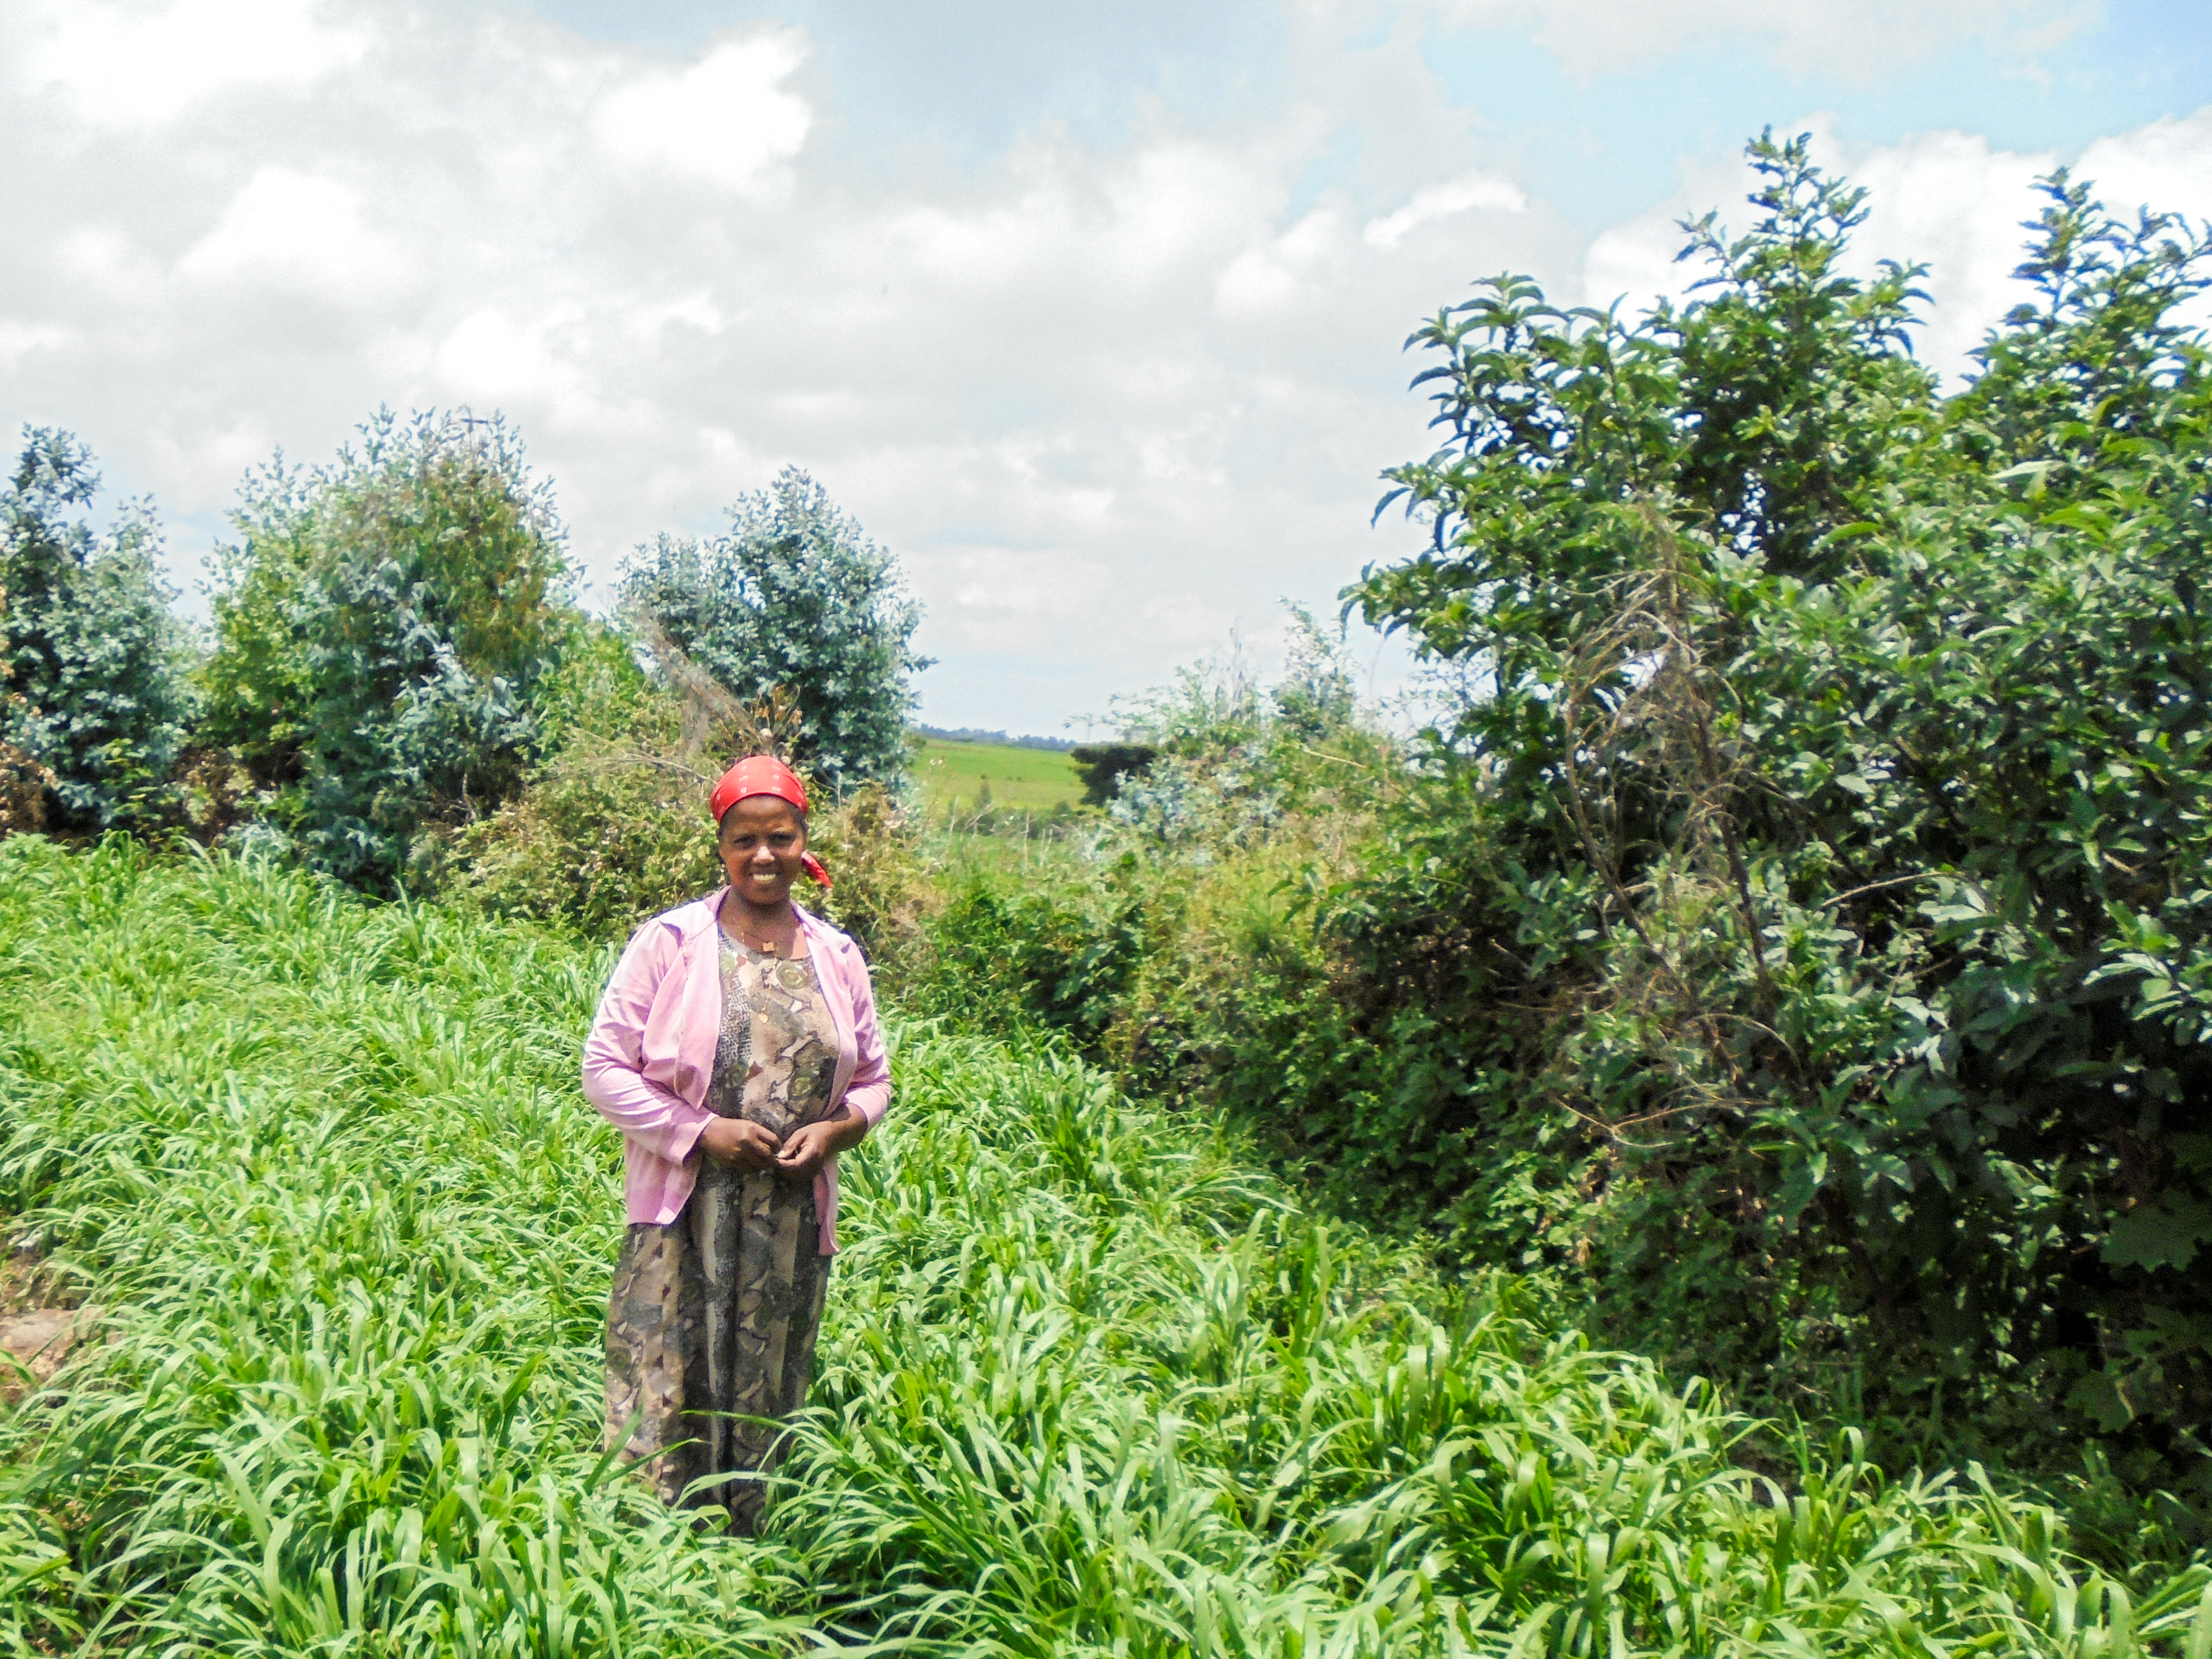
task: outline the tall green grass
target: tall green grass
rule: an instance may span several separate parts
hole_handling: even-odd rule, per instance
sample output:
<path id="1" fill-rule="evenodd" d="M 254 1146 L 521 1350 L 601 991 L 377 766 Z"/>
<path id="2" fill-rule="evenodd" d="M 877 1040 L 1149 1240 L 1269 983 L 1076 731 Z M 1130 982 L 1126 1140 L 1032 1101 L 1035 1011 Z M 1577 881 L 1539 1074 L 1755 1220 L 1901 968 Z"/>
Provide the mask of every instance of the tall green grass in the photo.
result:
<path id="1" fill-rule="evenodd" d="M 1505 1278 L 1453 1291 L 1364 1237 L 1322 1226 L 1207 1124 L 1132 1104 L 1071 1060 L 895 1023 L 899 1096 L 882 1132 L 850 1162 L 849 1208 L 811 1414 L 769 1535 L 750 1542 L 693 1534 L 599 1455 L 599 1338 L 618 1218 L 614 1142 L 574 1091 L 575 1047 L 610 958 L 525 928 L 356 901 L 264 866 L 155 863 L 119 844 L 78 855 L 21 837 L 0 847 L 0 1212 L 108 1314 L 112 1334 L 0 1425 L 0 1641 L 14 1652 L 797 1654 L 815 1648 L 1018 1655 L 1844 1654 L 2212 1656 L 2212 1574 L 2124 1586 L 2071 1559 L 2051 1513 L 2002 1496 L 1983 1477 L 1888 1480 L 1841 1441 L 1771 1479 L 1732 1461 L 1745 1425 L 1691 1386 L 1542 1327 Z"/>

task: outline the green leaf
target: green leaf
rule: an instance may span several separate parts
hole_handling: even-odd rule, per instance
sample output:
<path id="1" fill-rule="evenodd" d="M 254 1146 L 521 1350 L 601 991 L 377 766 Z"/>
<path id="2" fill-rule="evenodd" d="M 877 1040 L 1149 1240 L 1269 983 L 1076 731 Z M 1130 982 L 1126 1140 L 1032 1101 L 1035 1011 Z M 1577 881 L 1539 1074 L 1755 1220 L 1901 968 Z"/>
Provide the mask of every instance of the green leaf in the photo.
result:
<path id="1" fill-rule="evenodd" d="M 2114 1224 L 2105 1243 L 2101 1256 L 2108 1264 L 2154 1270 L 2164 1267 L 2185 1268 L 2204 1243 L 2212 1239 L 2212 1204 L 2192 1197 L 2171 1195 L 2129 1212 Z"/>

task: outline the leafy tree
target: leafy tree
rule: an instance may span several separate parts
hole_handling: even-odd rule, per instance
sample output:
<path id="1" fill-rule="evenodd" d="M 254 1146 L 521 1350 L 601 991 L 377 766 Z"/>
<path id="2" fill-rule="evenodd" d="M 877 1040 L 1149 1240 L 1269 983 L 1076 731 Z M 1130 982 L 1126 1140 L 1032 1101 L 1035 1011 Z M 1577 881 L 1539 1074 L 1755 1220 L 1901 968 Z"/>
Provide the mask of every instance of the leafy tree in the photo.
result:
<path id="1" fill-rule="evenodd" d="M 130 503 L 106 537 L 96 535 L 84 514 L 100 483 L 89 449 L 58 428 L 26 428 L 24 448 L 0 504 L 0 757 L 14 780 L 42 785 L 49 809 L 36 815 L 64 829 L 85 832 L 143 819 L 155 811 L 189 726 L 189 700 L 177 661 L 184 642 L 156 572 L 159 527 L 146 503 Z M 26 801 L 9 816 L 30 817 Z"/>
<path id="2" fill-rule="evenodd" d="M 1915 267 L 1854 281 L 1839 266 L 1863 198 L 1812 167 L 1806 144 L 1755 143 L 1759 220 L 1739 240 L 1698 221 L 1686 252 L 1711 272 L 1689 301 L 1641 318 L 1553 308 L 1525 279 L 1503 278 L 1425 326 L 1446 447 L 1389 476 L 1432 534 L 1425 556 L 1369 573 L 1347 599 L 1432 657 L 1479 665 L 1483 691 L 1436 740 L 1437 774 L 1396 810 L 1376 873 L 1327 901 L 1354 971 L 1332 1081 L 1352 1109 L 1305 1117 L 1350 1181 L 1404 1188 L 1406 1146 L 1447 1148 L 1417 1179 L 1468 1249 L 1578 1264 L 1632 1335 L 1802 1401 L 1856 1373 L 1898 1436 L 2000 1435 L 2058 1460 L 2097 1432 L 2140 1480 L 2212 1482 L 2212 908 L 2211 645 L 2200 618 L 2212 399 L 2204 347 L 2172 313 L 2202 283 L 2206 243 L 2170 219 L 2118 223 L 2064 173 L 2053 176 L 2021 274 L 2040 291 L 1990 335 L 1972 384 L 1946 399 L 1907 349 Z"/>
<path id="3" fill-rule="evenodd" d="M 907 726 L 915 702 L 909 678 L 931 663 L 911 647 L 922 608 L 903 592 L 893 557 L 833 505 L 823 487 L 797 468 L 787 468 L 769 489 L 744 497 L 731 509 L 729 533 L 705 542 L 663 535 L 639 549 L 627 568 L 621 596 L 625 611 L 651 634 L 656 632 L 739 699 L 750 702 L 785 687 L 797 697 L 801 725 L 791 760 L 841 790 L 868 780 L 893 783 L 904 773 Z"/>
<path id="4" fill-rule="evenodd" d="M 1151 744 L 1116 743 L 1079 745 L 1069 752 L 1075 769 L 1084 786 L 1083 799 L 1086 804 L 1103 805 L 1113 799 L 1125 778 L 1142 775 L 1158 756 L 1158 749 Z"/>
<path id="5" fill-rule="evenodd" d="M 210 735 L 233 746 L 268 790 L 270 814 L 298 836 L 313 862 L 349 880 L 378 887 L 397 880 L 418 827 L 428 820 L 465 818 L 513 793 L 541 739 L 534 696 L 575 628 L 562 536 L 546 485 L 530 477 L 519 440 L 503 422 L 425 413 L 404 422 L 384 410 L 330 466 L 302 473 L 277 459 L 247 480 L 215 604 L 217 647 L 205 670 Z"/>
<path id="6" fill-rule="evenodd" d="M 13 744 L 0 740 L 0 836 L 42 828 L 45 823 L 46 798 L 55 779 L 51 771 Z M 0 729 L 15 730 L 15 723 L 30 711 L 28 702 L 10 686 L 13 672 L 6 659 L 0 659 Z M 0 623 L 4 623 L 8 599 L 4 588 L 0 588 Z"/>

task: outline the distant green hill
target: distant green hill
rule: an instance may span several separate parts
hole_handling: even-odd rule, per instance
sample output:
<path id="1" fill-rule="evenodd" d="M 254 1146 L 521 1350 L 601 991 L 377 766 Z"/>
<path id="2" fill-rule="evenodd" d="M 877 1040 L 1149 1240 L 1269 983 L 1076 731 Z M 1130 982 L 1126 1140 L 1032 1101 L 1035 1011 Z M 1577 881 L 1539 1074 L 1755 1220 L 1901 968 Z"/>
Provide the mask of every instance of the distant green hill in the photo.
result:
<path id="1" fill-rule="evenodd" d="M 1047 811 L 1061 804 L 1074 804 L 1082 799 L 1082 785 L 1067 754 L 1032 748 L 922 737 L 915 739 L 913 769 L 929 808 L 940 812 L 949 806 L 972 811 L 980 803 L 984 785 L 988 782 L 990 804 L 1000 808 Z"/>

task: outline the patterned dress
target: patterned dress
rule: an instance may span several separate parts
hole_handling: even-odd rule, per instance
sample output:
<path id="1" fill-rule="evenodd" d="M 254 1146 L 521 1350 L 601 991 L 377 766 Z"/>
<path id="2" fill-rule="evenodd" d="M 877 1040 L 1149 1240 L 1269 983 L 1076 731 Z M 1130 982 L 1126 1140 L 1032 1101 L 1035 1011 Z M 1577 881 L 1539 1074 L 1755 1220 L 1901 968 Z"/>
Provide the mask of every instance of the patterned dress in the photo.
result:
<path id="1" fill-rule="evenodd" d="M 629 1224 L 614 1277 L 606 1348 L 607 1444 L 613 1445 L 636 1415 L 625 1452 L 644 1468 L 663 1502 L 726 1508 L 733 1530 L 753 1532 L 764 1509 L 768 1487 L 757 1480 L 731 1478 L 772 1470 L 783 1438 L 775 1422 L 804 1403 L 830 1260 L 817 1253 L 817 1216 L 812 1182 L 702 1160 L 695 1192 L 673 1223 Z M 750 1118 L 781 1139 L 828 1114 L 838 1041 L 811 957 L 793 960 L 757 954 L 717 926 L 724 1014 L 707 1105 L 720 1116 Z"/>

